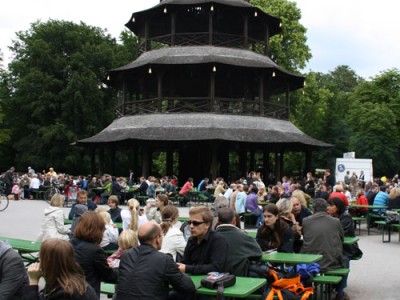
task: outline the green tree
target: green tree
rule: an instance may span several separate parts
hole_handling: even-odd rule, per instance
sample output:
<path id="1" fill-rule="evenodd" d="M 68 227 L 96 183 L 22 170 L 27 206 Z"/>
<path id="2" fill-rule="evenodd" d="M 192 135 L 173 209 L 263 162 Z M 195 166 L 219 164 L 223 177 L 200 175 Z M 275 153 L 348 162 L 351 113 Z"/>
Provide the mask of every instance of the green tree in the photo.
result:
<path id="1" fill-rule="evenodd" d="M 90 166 L 89 159 L 85 154 L 87 150 L 71 145 L 77 140 L 88 137 L 97 133 L 113 120 L 114 92 L 102 83 L 107 71 L 128 62 L 130 58 L 121 51 L 114 39 L 103 30 L 83 23 L 77 24 L 71 22 L 51 20 L 45 23 L 35 22 L 28 31 L 20 31 L 11 47 L 16 58 L 9 65 L 7 88 L 8 96 L 4 102 L 6 113 L 4 123 L 11 131 L 10 145 L 12 146 L 14 155 L 7 153 L 9 160 L 15 159 L 16 166 L 23 169 L 29 164 L 41 168 L 53 166 L 68 172 L 87 172 Z"/>
<path id="2" fill-rule="evenodd" d="M 290 71 L 298 71 L 304 68 L 308 60 L 312 57 L 310 49 L 307 45 L 306 28 L 300 23 L 301 15 L 301 11 L 296 7 L 296 3 L 285 0 L 272 0 L 268 1 L 262 0 L 251 0 L 250 2 L 272 16 L 279 17 L 282 21 L 282 34 L 271 37 L 270 42 L 271 53 L 274 61 L 279 65 Z"/>
<path id="3" fill-rule="evenodd" d="M 400 152 L 399 118 L 398 113 L 400 101 L 400 74 L 398 70 L 392 69 L 381 73 L 370 81 L 366 81 L 359 84 L 350 97 L 351 106 L 349 112 L 349 123 L 352 129 L 353 134 L 350 138 L 350 149 L 356 152 L 357 157 L 372 158 L 374 163 L 374 173 L 379 176 L 383 175 L 387 175 L 391 176 L 398 172 L 400 165 L 398 159 Z"/>

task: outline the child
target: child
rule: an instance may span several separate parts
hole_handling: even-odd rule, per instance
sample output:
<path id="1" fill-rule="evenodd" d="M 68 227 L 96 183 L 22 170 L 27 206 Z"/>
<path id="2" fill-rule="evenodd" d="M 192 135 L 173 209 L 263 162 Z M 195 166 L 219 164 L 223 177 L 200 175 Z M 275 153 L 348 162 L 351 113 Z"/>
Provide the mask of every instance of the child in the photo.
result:
<path id="1" fill-rule="evenodd" d="M 14 200 L 19 200 L 19 198 L 20 190 L 18 185 L 15 181 L 13 184 L 12 191 L 13 196 L 14 194 Z"/>
<path id="2" fill-rule="evenodd" d="M 133 230 L 129 229 L 126 229 L 120 234 L 118 242 L 119 248 L 117 251 L 107 258 L 107 262 L 110 268 L 119 268 L 120 260 L 120 258 L 123 252 L 124 251 L 128 249 L 136 247 L 138 244 L 138 238 L 136 234 Z"/>

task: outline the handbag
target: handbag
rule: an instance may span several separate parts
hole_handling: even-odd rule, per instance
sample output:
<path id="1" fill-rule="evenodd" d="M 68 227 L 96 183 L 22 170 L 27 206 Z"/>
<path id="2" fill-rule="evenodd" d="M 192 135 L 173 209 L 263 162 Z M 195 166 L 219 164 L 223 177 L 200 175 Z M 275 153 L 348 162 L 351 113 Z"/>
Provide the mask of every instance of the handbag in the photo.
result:
<path id="1" fill-rule="evenodd" d="M 217 289 L 217 300 L 218 300 L 222 299 L 225 286 L 226 287 L 233 286 L 236 282 L 236 276 L 228 273 L 226 273 L 210 272 L 206 278 L 201 279 L 201 286 L 211 289 Z"/>
<path id="2" fill-rule="evenodd" d="M 397 214 L 397 212 L 394 214 L 389 214 L 389 211 L 387 211 L 386 222 L 388 224 L 399 224 L 400 222 L 400 215 Z"/>

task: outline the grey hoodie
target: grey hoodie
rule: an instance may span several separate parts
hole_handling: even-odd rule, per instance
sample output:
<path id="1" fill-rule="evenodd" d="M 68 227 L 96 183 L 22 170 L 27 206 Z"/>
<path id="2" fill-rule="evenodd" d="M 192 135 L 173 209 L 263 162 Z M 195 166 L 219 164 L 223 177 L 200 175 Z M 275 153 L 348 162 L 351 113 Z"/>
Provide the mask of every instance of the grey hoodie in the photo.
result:
<path id="1" fill-rule="evenodd" d="M 28 285 L 28 277 L 24 267 L 23 261 L 16 251 L 13 250 L 8 242 L 0 240 L 0 300 L 13 300 L 20 299 L 22 290 L 25 285 Z"/>
<path id="2" fill-rule="evenodd" d="M 80 204 L 76 204 L 74 207 L 74 215 L 72 223 L 70 230 L 71 230 L 70 237 L 71 239 L 78 222 L 83 214 L 88 211 L 88 207 L 85 205 Z"/>

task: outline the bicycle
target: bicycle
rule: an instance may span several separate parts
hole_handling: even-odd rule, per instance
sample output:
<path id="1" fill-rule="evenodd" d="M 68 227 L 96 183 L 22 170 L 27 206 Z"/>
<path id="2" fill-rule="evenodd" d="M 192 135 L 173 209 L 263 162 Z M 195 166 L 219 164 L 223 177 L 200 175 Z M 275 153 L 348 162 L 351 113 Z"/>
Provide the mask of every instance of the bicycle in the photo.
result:
<path id="1" fill-rule="evenodd" d="M 52 186 L 47 190 L 45 192 L 43 197 L 45 201 L 47 201 L 51 200 L 51 199 L 54 194 L 61 194 L 61 191 L 60 191 L 58 182 L 53 181 L 52 184 Z"/>
<path id="2" fill-rule="evenodd" d="M 6 197 L 5 188 L 5 184 L 4 182 L 0 182 L 0 211 L 3 211 L 7 208 L 9 204 L 9 200 L 7 196 Z"/>

